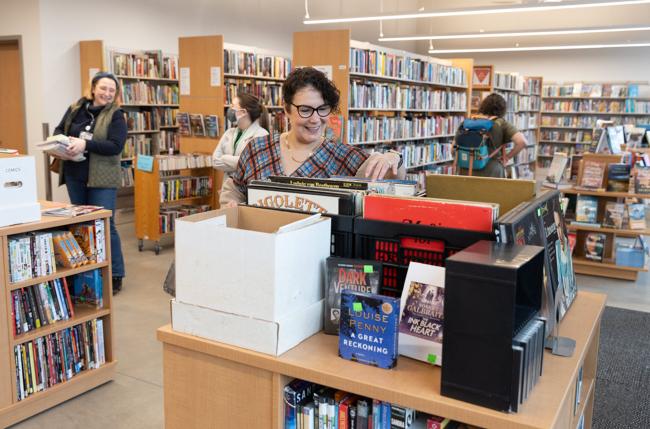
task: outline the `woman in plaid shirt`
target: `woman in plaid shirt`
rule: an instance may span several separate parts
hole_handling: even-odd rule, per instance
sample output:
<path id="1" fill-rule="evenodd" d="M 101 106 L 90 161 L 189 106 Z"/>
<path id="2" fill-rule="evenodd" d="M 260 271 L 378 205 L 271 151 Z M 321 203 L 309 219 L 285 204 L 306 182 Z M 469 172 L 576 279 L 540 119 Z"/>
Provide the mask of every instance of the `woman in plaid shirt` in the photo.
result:
<path id="1" fill-rule="evenodd" d="M 311 67 L 305 67 L 292 71 L 283 84 L 283 97 L 285 109 L 291 125 L 291 130 L 281 135 L 262 137 L 251 141 L 241 154 L 236 170 L 225 182 L 220 197 L 221 206 L 230 206 L 246 201 L 246 188 L 249 181 L 263 179 L 275 175 L 322 178 L 334 176 L 355 176 L 375 179 L 388 178 L 404 178 L 405 174 L 400 154 L 396 152 L 376 153 L 369 155 L 359 148 L 323 138 L 329 115 L 338 111 L 339 103 L 339 91 L 323 73 Z"/>

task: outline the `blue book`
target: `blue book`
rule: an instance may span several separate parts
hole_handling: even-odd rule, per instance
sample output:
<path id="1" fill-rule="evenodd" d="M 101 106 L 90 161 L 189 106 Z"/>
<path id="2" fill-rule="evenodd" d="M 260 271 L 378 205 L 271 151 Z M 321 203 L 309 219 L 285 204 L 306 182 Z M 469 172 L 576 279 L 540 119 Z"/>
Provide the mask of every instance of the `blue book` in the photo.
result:
<path id="1" fill-rule="evenodd" d="M 285 386 L 284 391 L 285 423 L 284 429 L 298 429 L 298 406 L 306 403 L 310 401 L 315 387 L 314 383 L 303 380 L 296 379 Z"/>
<path id="2" fill-rule="evenodd" d="M 89 304 L 93 305 L 97 308 L 103 308 L 103 287 L 101 271 L 98 269 L 81 273 L 74 276 L 72 298 L 75 303 Z"/>
<path id="3" fill-rule="evenodd" d="M 386 296 L 343 290 L 341 296 L 341 305 L 339 343 L 339 357 L 386 369 L 392 368 L 396 365 L 398 352 L 398 328 L 400 309 L 400 299 Z"/>

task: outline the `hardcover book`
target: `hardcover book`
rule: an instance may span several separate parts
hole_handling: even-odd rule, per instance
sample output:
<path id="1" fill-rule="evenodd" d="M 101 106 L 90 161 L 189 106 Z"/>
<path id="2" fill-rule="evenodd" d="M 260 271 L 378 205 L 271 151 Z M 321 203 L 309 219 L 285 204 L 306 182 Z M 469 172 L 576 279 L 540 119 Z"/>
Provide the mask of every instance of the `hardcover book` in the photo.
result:
<path id="1" fill-rule="evenodd" d="M 176 120 L 178 125 L 178 131 L 181 136 L 191 136 L 192 134 L 190 124 L 189 114 L 185 112 L 177 112 L 176 116 Z"/>
<path id="2" fill-rule="evenodd" d="M 607 127 L 607 134 L 610 151 L 613 154 L 621 154 L 621 147 L 625 142 L 624 130 L 623 126 L 618 125 Z"/>
<path id="3" fill-rule="evenodd" d="M 218 117 L 215 115 L 205 115 L 204 120 L 204 126 L 205 132 L 207 137 L 212 138 L 218 138 L 219 132 L 219 126 Z"/>
<path id="4" fill-rule="evenodd" d="M 650 166 L 636 166 L 635 189 L 636 194 L 650 194 Z"/>
<path id="5" fill-rule="evenodd" d="M 598 204 L 598 198 L 594 196 L 578 195 L 576 202 L 576 222 L 597 224 Z"/>
<path id="6" fill-rule="evenodd" d="M 326 334 L 338 335 L 339 331 L 341 292 L 344 290 L 349 290 L 366 293 L 377 294 L 382 283 L 382 265 L 380 262 L 334 257 L 328 257 L 326 263 L 326 297 L 324 317 L 324 330 Z"/>
<path id="7" fill-rule="evenodd" d="M 400 354 L 437 365 L 442 365 L 442 350 L 444 315 L 444 295 L 445 269 L 441 267 L 411 262 L 408 269 L 401 298 L 401 314 L 399 328 L 399 334 Z"/>
<path id="8" fill-rule="evenodd" d="M 619 229 L 623 228 L 623 226 L 625 215 L 625 203 L 618 203 L 610 201 L 606 203 L 605 210 L 605 215 L 603 221 L 603 226 Z"/>
<path id="9" fill-rule="evenodd" d="M 583 163 L 583 167 L 582 176 L 580 181 L 579 186 L 586 189 L 600 189 L 603 187 L 603 183 L 606 165 L 604 162 L 589 161 L 585 160 Z"/>
<path id="10" fill-rule="evenodd" d="M 203 114 L 195 114 L 189 113 L 189 122 L 191 129 L 192 135 L 196 137 L 202 137 L 206 136 L 206 134 L 203 119 Z"/>
<path id="11" fill-rule="evenodd" d="M 611 163 L 607 165 L 608 172 L 607 191 L 618 192 L 628 192 L 628 190 L 630 179 L 630 165 L 623 163 Z"/>
<path id="12" fill-rule="evenodd" d="M 628 207 L 629 221 L 629 225 L 630 229 L 646 229 L 645 208 L 644 204 L 640 203 L 636 203 L 634 204 L 629 204 Z"/>
<path id="13" fill-rule="evenodd" d="M 604 249 L 606 241 L 606 235 L 602 233 L 588 233 L 585 239 L 585 248 L 584 250 L 586 258 L 593 261 L 602 262 L 603 258 Z"/>
<path id="14" fill-rule="evenodd" d="M 379 295 L 355 292 L 343 289 L 341 297 L 341 313 L 339 339 L 339 356 L 346 359 L 386 369 L 392 368 L 397 364 L 398 346 L 398 328 L 400 309 L 400 299 Z"/>

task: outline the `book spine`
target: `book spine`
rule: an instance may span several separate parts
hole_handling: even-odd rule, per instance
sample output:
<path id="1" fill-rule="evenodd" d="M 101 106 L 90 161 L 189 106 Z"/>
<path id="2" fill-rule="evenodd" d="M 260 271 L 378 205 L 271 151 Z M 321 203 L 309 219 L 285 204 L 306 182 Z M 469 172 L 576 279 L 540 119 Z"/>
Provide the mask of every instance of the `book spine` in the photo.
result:
<path id="1" fill-rule="evenodd" d="M 62 283 L 61 287 L 63 290 L 66 300 L 68 308 L 67 316 L 70 318 L 74 317 L 74 307 L 72 303 L 71 295 L 69 291 L 69 285 L 68 287 L 67 279 L 65 277 L 61 279 Z"/>

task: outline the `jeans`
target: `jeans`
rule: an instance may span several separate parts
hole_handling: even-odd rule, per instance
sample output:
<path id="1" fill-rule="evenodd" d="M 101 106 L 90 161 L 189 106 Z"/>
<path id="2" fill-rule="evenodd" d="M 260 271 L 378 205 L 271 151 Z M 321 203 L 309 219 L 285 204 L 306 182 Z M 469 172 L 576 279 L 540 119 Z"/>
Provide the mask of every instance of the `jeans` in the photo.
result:
<path id="1" fill-rule="evenodd" d="M 120 238 L 116 229 L 114 221 L 117 189 L 113 188 L 89 188 L 86 182 L 72 179 L 66 178 L 66 186 L 71 202 L 76 205 L 94 205 L 101 206 L 114 212 L 110 219 L 110 235 L 111 255 L 112 277 L 125 277 L 125 270 Z"/>

